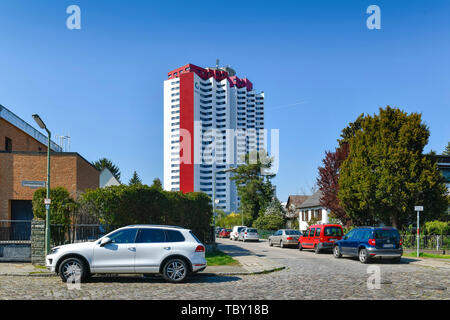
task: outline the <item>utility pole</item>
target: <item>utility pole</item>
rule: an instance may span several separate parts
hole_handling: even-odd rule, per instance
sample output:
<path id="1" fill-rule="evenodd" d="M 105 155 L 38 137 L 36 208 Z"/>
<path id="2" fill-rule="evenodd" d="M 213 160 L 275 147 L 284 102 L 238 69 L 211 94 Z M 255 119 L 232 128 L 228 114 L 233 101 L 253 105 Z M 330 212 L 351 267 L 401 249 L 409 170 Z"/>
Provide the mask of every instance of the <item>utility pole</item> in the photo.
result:
<path id="1" fill-rule="evenodd" d="M 51 132 L 47 128 L 45 124 L 40 117 L 36 114 L 32 115 L 32 116 L 40 128 L 45 130 L 48 136 L 47 153 L 47 180 L 46 187 L 47 187 L 45 203 L 46 213 L 46 217 L 45 240 L 45 250 L 46 254 L 50 254 L 50 235 L 51 237 L 50 230 L 50 190 L 50 161 L 51 139 Z"/>
<path id="2" fill-rule="evenodd" d="M 419 257 L 419 253 L 420 239 L 420 224 L 419 226 L 420 220 L 420 211 L 423 211 L 423 206 L 415 206 L 415 211 L 417 211 L 417 257 Z"/>

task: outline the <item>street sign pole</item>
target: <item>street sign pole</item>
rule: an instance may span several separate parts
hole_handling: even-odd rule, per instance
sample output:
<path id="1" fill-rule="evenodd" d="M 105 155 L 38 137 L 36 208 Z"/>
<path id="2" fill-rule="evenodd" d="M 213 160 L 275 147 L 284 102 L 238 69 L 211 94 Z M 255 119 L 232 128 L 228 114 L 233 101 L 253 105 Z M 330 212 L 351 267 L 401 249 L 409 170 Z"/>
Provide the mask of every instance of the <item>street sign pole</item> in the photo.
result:
<path id="1" fill-rule="evenodd" d="M 420 221 L 420 211 L 417 211 L 417 257 L 419 257 L 419 253 L 420 239 L 420 229 L 419 225 Z"/>
<path id="2" fill-rule="evenodd" d="M 423 206 L 415 206 L 415 211 L 417 211 L 417 257 L 419 257 L 419 253 L 420 239 L 420 211 L 423 211 Z"/>

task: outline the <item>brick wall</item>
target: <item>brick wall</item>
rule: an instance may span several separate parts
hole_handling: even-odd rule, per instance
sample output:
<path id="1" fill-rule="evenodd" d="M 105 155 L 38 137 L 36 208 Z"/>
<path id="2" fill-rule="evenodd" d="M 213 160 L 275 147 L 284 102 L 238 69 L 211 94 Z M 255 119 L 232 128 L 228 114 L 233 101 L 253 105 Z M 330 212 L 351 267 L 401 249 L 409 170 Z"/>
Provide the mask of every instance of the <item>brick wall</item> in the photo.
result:
<path id="1" fill-rule="evenodd" d="M 47 147 L 26 133 L 14 126 L 8 122 L 1 118 L 0 119 L 0 150 L 5 150 L 5 137 L 9 137 L 12 141 L 12 151 L 25 151 L 40 152 L 38 151 L 46 152 Z"/>
<path id="2" fill-rule="evenodd" d="M 47 177 L 47 157 L 46 153 L 26 153 L 14 152 L 10 153 L 0 152 L 0 219 L 10 219 L 10 200 L 32 200 L 35 189 L 22 186 L 22 180 L 46 181 Z M 99 187 L 99 172 L 76 153 L 52 153 L 51 160 L 51 178 L 50 182 L 51 188 L 61 186 L 67 189 L 74 198 L 88 188 L 92 189 Z"/>

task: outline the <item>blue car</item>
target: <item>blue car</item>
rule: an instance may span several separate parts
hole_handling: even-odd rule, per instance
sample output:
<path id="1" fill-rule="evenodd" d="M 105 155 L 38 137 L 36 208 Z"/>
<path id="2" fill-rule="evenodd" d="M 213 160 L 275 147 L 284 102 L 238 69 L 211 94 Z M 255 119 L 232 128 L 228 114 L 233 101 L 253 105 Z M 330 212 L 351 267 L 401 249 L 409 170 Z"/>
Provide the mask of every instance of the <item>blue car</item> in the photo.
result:
<path id="1" fill-rule="evenodd" d="M 348 232 L 343 238 L 335 243 L 333 249 L 334 258 L 339 258 L 343 255 L 354 256 L 358 257 L 361 263 L 367 263 L 374 258 L 388 258 L 395 262 L 399 262 L 403 253 L 402 244 L 398 230 L 392 227 L 358 227 Z"/>

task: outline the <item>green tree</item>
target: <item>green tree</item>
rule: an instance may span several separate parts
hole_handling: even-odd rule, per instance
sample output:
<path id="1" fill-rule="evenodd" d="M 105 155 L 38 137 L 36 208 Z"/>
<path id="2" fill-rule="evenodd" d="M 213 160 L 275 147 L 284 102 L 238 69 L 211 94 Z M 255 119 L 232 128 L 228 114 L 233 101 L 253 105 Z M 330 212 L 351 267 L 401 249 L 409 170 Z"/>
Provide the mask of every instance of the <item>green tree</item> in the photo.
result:
<path id="1" fill-rule="evenodd" d="M 423 217 L 429 220 L 442 214 L 447 205 L 445 184 L 434 160 L 427 156 L 423 155 L 423 150 L 428 141 L 429 131 L 426 125 L 421 122 L 421 115 L 416 113 L 408 114 L 398 109 L 387 106 L 384 110 L 380 108 L 378 115 L 366 116 L 362 122 L 361 127 L 349 140 L 350 146 L 349 156 L 341 165 L 340 172 L 338 197 L 342 206 L 355 224 L 372 224 L 380 221 L 398 228 L 414 220 L 415 216 L 414 205 L 423 205 L 425 209 Z"/>
<path id="2" fill-rule="evenodd" d="M 274 193 L 274 188 L 270 180 L 276 175 L 269 172 L 273 160 L 268 157 L 264 152 L 253 152 L 245 156 L 245 164 L 238 166 L 234 172 L 234 174 L 231 178 L 236 184 L 240 201 L 240 210 L 245 216 L 249 216 L 251 223 L 259 217 L 260 212 L 264 212 L 266 208 L 272 200 Z"/>
<path id="3" fill-rule="evenodd" d="M 265 212 L 261 212 L 258 218 L 254 221 L 253 226 L 259 229 L 266 230 L 276 230 L 285 227 L 285 223 L 284 214 L 282 206 L 280 202 L 277 198 L 274 198 L 270 204 L 266 208 Z"/>
<path id="4" fill-rule="evenodd" d="M 443 150 L 443 155 L 445 155 L 450 156 L 450 142 L 448 142 L 448 143 L 444 151 Z"/>
<path id="5" fill-rule="evenodd" d="M 428 235 L 446 235 L 450 233 L 450 223 L 448 222 L 440 221 L 437 220 L 433 221 L 429 221 L 425 223 L 425 229 Z"/>
<path id="6" fill-rule="evenodd" d="M 50 224 L 54 225 L 51 230 L 51 240 L 56 244 L 64 243 L 66 233 L 71 223 L 71 217 L 76 210 L 78 205 L 65 188 L 62 187 L 50 188 L 51 209 L 50 213 Z M 46 197 L 46 188 L 41 188 L 34 192 L 32 202 L 34 218 L 45 220 L 46 216 L 46 211 L 44 201 Z"/>
<path id="7" fill-rule="evenodd" d="M 130 178 L 128 185 L 132 186 L 135 185 L 142 185 L 142 181 L 136 171 L 135 170 L 131 179 Z"/>
<path id="8" fill-rule="evenodd" d="M 160 190 L 163 190 L 163 188 L 161 180 L 158 178 L 156 178 L 153 180 L 152 187 L 156 188 Z"/>
<path id="9" fill-rule="evenodd" d="M 92 163 L 92 165 L 100 171 L 101 171 L 105 168 L 109 169 L 115 178 L 120 182 L 120 178 L 121 174 L 119 168 L 115 165 L 112 162 L 112 161 L 106 158 L 102 158 Z"/>

